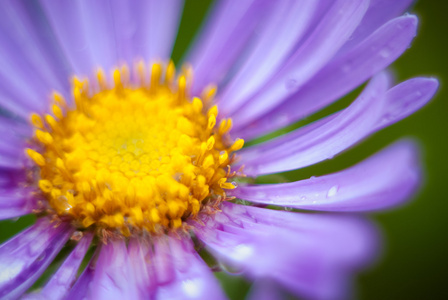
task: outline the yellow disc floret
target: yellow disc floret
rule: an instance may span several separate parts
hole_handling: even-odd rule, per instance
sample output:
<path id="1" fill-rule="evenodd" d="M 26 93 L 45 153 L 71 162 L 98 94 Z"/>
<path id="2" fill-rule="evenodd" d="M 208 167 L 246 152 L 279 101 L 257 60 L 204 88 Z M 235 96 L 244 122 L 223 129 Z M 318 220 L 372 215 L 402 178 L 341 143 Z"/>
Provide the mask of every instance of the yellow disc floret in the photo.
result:
<path id="1" fill-rule="evenodd" d="M 148 79 L 142 63 L 136 69 L 136 84 L 130 83 L 128 67 L 113 71 L 113 83 L 110 87 L 102 71 L 98 71 L 94 88 L 85 80 L 74 79 L 73 95 L 75 104 L 71 107 L 59 94 L 54 94 L 54 103 L 51 107 L 52 114 L 41 116 L 33 113 L 31 120 L 36 129 L 32 145 L 26 152 L 38 168 L 37 187 L 49 204 L 49 208 L 62 218 L 70 218 L 79 228 L 95 227 L 101 229 L 116 230 L 125 235 L 140 231 L 158 232 L 181 227 L 185 219 L 197 215 L 205 205 L 225 199 L 225 189 L 231 189 L 235 186 L 229 182 L 228 166 L 233 158 L 232 152 L 241 149 L 244 140 L 229 141 L 227 134 L 232 125 L 231 119 L 225 119 L 216 125 L 218 109 L 210 103 L 216 89 L 211 88 L 204 91 L 202 99 L 188 97 L 189 76 L 187 71 L 176 80 L 174 67 L 171 62 L 165 69 L 161 64 L 153 64 Z"/>

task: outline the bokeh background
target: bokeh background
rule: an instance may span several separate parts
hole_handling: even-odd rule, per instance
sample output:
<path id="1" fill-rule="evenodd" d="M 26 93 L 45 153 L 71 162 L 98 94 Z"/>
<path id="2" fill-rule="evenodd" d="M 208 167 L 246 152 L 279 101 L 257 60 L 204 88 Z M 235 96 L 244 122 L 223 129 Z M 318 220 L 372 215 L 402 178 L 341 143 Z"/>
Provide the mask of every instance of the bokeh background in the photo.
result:
<path id="1" fill-rule="evenodd" d="M 392 68 L 398 81 L 421 75 L 438 77 L 441 85 L 436 97 L 424 108 L 410 117 L 372 136 L 361 144 L 333 159 L 305 169 L 281 174 L 289 180 L 297 180 L 340 170 L 358 162 L 401 137 L 412 137 L 420 141 L 425 171 L 425 183 L 418 195 L 408 204 L 392 211 L 370 214 L 369 217 L 382 229 L 384 238 L 382 255 L 376 264 L 358 276 L 355 283 L 355 298 L 364 300 L 375 299 L 448 299 L 448 180 L 448 133 L 448 89 L 444 86 L 448 79 L 448 18 L 446 14 L 448 7 L 448 1 L 420 0 L 409 11 L 418 15 L 420 20 L 419 32 L 410 49 L 393 64 Z M 172 57 L 175 62 L 179 62 L 199 28 L 212 2 L 211 0 L 187 0 Z M 250 283 L 241 278 L 219 272 L 218 276 L 231 299 L 243 299 L 250 287 Z M 5 240 L 21 230 L 33 221 L 33 217 L 28 216 L 17 220 L 0 222 L 0 241 Z M 355 91 L 334 105 L 297 125 L 301 125 L 346 106 L 354 99 L 358 91 Z"/>

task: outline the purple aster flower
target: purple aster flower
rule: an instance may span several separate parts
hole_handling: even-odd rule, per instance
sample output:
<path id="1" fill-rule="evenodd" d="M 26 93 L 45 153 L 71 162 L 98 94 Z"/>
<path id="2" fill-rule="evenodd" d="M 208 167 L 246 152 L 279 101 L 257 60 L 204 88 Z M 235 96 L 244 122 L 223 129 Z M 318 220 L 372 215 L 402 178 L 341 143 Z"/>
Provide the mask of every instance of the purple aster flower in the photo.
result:
<path id="1" fill-rule="evenodd" d="M 372 261 L 377 250 L 376 230 L 362 217 L 338 212 L 363 212 L 388 208 L 406 201 L 420 184 L 420 174 L 416 146 L 408 140 L 398 142 L 362 162 L 338 173 L 287 183 L 255 184 L 254 177 L 307 167 L 337 155 L 373 133 L 410 115 L 429 101 L 439 85 L 434 78 L 414 78 L 396 85 L 384 69 L 407 49 L 416 33 L 417 17 L 404 14 L 411 1 L 351 0 L 329 1 L 218 1 L 185 60 L 185 66 L 177 72 L 169 58 L 182 8 L 182 1 L 3 1 L 0 23 L 1 68 L 0 105 L 5 113 L 0 119 L 0 218 L 7 219 L 35 213 L 38 222 L 0 246 L 0 298 L 5 299 L 215 299 L 225 298 L 211 270 L 215 267 L 230 269 L 262 284 L 251 296 L 256 299 L 277 297 L 276 286 L 308 299 L 334 299 L 346 297 L 352 274 Z M 242 149 L 244 141 L 260 137 L 315 113 L 368 80 L 360 95 L 347 108 L 282 136 Z M 70 250 L 61 264 L 40 290 L 29 290 L 65 246 Z M 272 209 L 277 207 L 301 210 L 296 212 Z M 322 214 L 310 213 L 305 210 L 335 212 Z"/>

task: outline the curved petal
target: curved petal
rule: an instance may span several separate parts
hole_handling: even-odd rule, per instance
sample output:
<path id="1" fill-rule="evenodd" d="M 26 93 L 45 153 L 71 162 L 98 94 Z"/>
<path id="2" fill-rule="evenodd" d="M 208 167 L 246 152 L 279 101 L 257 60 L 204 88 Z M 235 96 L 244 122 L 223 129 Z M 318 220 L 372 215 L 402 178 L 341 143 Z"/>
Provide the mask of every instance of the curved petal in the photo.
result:
<path id="1" fill-rule="evenodd" d="M 9 219 L 19 217 L 28 214 L 32 213 L 33 209 L 35 209 L 37 205 L 35 200 L 30 197 L 28 190 L 9 188 L 1 191 L 0 198 L 0 220 Z"/>
<path id="2" fill-rule="evenodd" d="M 22 110 L 43 112 L 48 104 L 46 100 L 50 97 L 53 90 L 57 90 L 64 95 L 68 95 L 69 87 L 68 76 L 70 72 L 64 56 L 59 48 L 54 34 L 46 19 L 42 17 L 43 13 L 41 8 L 37 3 L 19 0 L 20 1 L 3 1 L 1 6 L 3 14 L 0 23 L 0 39 L 2 50 L 2 54 L 0 58 L 0 76 L 3 102 L 10 101 L 15 103 L 2 103 L 1 105 L 7 109 L 13 109 L 13 112 L 18 113 L 23 116 Z"/>
<path id="3" fill-rule="evenodd" d="M 384 209 L 401 203 L 407 199 L 414 193 L 420 182 L 420 169 L 418 161 L 416 145 L 410 141 L 400 141 L 361 163 L 338 173 L 290 183 L 249 186 L 241 186 L 232 191 L 231 195 L 243 199 L 258 203 L 291 207 L 301 209 L 328 211 L 362 211 Z"/>
<path id="4" fill-rule="evenodd" d="M 226 299 L 216 279 L 211 272 L 206 264 L 202 260 L 196 252 L 190 240 L 186 239 L 181 239 L 170 237 L 168 239 L 170 256 L 168 260 L 156 260 L 159 253 L 155 252 L 155 263 L 173 264 L 174 276 L 172 280 L 163 284 L 158 287 L 156 299 L 206 299 Z"/>
<path id="5" fill-rule="evenodd" d="M 43 299 L 65 299 L 65 298 L 69 291 L 76 278 L 77 273 L 83 259 L 91 243 L 93 235 L 88 233 L 83 236 L 76 247 L 66 259 L 55 274 L 51 278 L 49 281 L 38 294 Z"/>
<path id="6" fill-rule="evenodd" d="M 153 299 L 156 292 L 157 286 L 157 282 L 156 275 L 153 269 L 153 265 L 152 258 L 153 254 L 150 245 L 145 241 L 138 238 L 133 238 L 129 241 L 128 250 L 128 254 L 130 267 L 132 271 L 135 275 L 135 280 L 141 299 Z"/>
<path id="7" fill-rule="evenodd" d="M 64 52 L 73 69 L 74 73 L 79 76 L 84 76 L 92 74 L 94 68 L 101 67 L 108 71 L 118 64 L 118 59 L 117 46 L 113 30 L 114 26 L 112 15 L 112 11 L 110 2 L 104 1 L 59 1 L 55 3 L 53 1 L 41 0 L 42 4 Z"/>
<path id="8" fill-rule="evenodd" d="M 226 87 L 224 91 L 219 97 L 219 106 L 221 115 L 227 115 L 229 111 L 233 111 L 240 103 L 244 99 L 249 97 L 261 87 L 278 69 L 285 61 L 304 34 L 308 28 L 317 7 L 319 1 L 278 1 L 271 14 L 263 24 L 263 28 L 257 31 L 258 40 L 254 44 L 253 48 L 247 54 L 247 59 L 239 71 L 232 77 L 231 81 Z"/>
<path id="9" fill-rule="evenodd" d="M 89 298 L 94 299 L 139 299 L 139 295 L 136 283 L 134 278 L 134 274 L 130 268 L 129 261 L 129 257 L 125 242 L 122 240 L 116 240 L 102 245 L 96 265 L 91 285 L 94 287 L 89 290 Z"/>
<path id="10" fill-rule="evenodd" d="M 372 128 L 379 118 L 384 102 L 384 94 L 388 87 L 388 77 L 382 73 L 374 78 L 359 97 L 348 107 L 331 120 L 318 127 L 313 130 L 309 130 L 305 127 L 263 144 L 254 146 L 240 152 L 241 161 L 245 166 L 244 173 L 250 176 L 273 173 L 304 167 L 332 157 L 336 154 L 346 149 L 371 133 Z M 304 135 L 302 129 L 306 132 Z"/>
<path id="11" fill-rule="evenodd" d="M 271 278 L 296 294 L 310 298 L 338 298 L 344 293 L 349 274 L 355 269 L 366 264 L 372 257 L 375 252 L 375 233 L 371 226 L 359 219 L 346 216 L 314 215 L 284 212 L 245 206 L 229 203 L 222 203 L 222 212 L 213 217 L 204 217 L 204 227 L 195 225 L 195 233 L 206 245 L 209 250 L 222 262 L 231 266 L 251 278 Z"/>
<path id="12" fill-rule="evenodd" d="M 17 157 L 12 157 L 3 151 L 0 151 L 0 169 L 19 169 L 23 167 L 23 161 Z"/>
<path id="13" fill-rule="evenodd" d="M 10 135 L 13 134 L 18 138 L 19 137 L 25 139 L 31 137 L 33 133 L 33 129 L 32 128 L 29 124 L 25 122 L 21 122 L 15 119 L 10 118 L 2 116 L 0 116 L 0 130 L 1 134 L 5 134 L 5 133 L 9 132 Z"/>
<path id="14" fill-rule="evenodd" d="M 238 130 L 236 134 L 244 138 L 250 138 L 273 131 L 287 125 L 316 112 L 350 91 L 373 75 L 386 67 L 401 55 L 409 46 L 416 33 L 417 21 L 416 16 L 403 16 L 395 19 L 387 23 L 347 53 L 333 60 L 296 93 L 279 106 L 245 127 Z"/>
<path id="15" fill-rule="evenodd" d="M 367 37 L 381 26 L 390 20 L 399 16 L 404 13 L 414 0 L 396 0 L 392 1 L 386 0 L 371 0 L 369 7 L 363 19 L 355 31 L 350 38 L 344 45 L 341 49 L 339 53 L 343 53 L 349 50 L 356 45 L 361 42 Z"/>
<path id="16" fill-rule="evenodd" d="M 277 106 L 301 87 L 323 67 L 331 59 L 350 36 L 361 20 L 368 6 L 368 1 L 352 1 L 342 0 L 335 2 L 313 32 L 303 44 L 293 55 L 284 67 L 254 96 L 250 99 L 232 115 L 235 127 L 239 127 L 248 124 L 264 113 Z"/>
<path id="17" fill-rule="evenodd" d="M 196 95 L 201 92 L 204 87 L 211 83 L 220 83 L 237 59 L 242 50 L 247 44 L 256 27 L 262 19 L 268 15 L 272 6 L 272 2 L 264 0 L 259 1 L 249 0 L 240 1 L 224 0 L 218 2 L 215 6 L 204 24 L 203 29 L 201 33 L 195 42 L 192 49 L 187 57 L 186 62 L 190 63 L 194 70 L 194 80 L 191 94 Z"/>
<path id="18" fill-rule="evenodd" d="M 86 26 L 81 15 L 81 9 L 82 1 L 55 1 L 41 0 L 42 6 L 60 44 L 60 46 L 65 54 L 68 61 L 73 69 L 73 73 L 80 75 L 89 75 L 93 70 L 95 62 L 92 49 L 92 41 L 88 39 L 84 32 Z M 104 44 L 107 37 L 103 37 L 103 35 L 98 35 L 98 40 L 93 41 L 93 44 Z M 113 49 L 104 54 L 107 59 L 108 53 L 112 53 Z M 100 63 L 100 60 L 95 63 Z"/>
<path id="19" fill-rule="evenodd" d="M 145 61 L 167 61 L 171 53 L 180 20 L 183 5 L 183 1 L 179 0 L 167 0 L 163 1 L 153 0 L 148 1 L 144 0 L 136 1 L 111 1 L 115 32 L 115 37 L 117 42 L 119 59 L 125 61 L 130 64 L 134 63 L 138 59 L 142 59 Z"/>
<path id="20" fill-rule="evenodd" d="M 96 67 L 101 67 L 108 71 L 124 62 L 132 63 L 139 59 L 150 61 L 161 59 L 165 60 L 169 58 L 180 17 L 183 1 L 168 0 L 164 1 L 137 1 L 127 2 L 102 0 L 98 1 L 61 1 L 56 3 L 46 0 L 41 0 L 51 24 L 72 67 L 77 75 L 91 75 Z"/>
<path id="21" fill-rule="evenodd" d="M 38 220 L 36 224 L 30 227 L 13 238 L 0 246 L 0 297 L 5 298 L 14 299 L 20 297 L 39 277 L 45 270 L 67 241 L 73 231 L 68 224 L 63 223 L 58 225 L 52 224 L 49 219 L 44 218 Z"/>
<path id="22" fill-rule="evenodd" d="M 386 127 L 405 118 L 418 110 L 431 100 L 438 88 L 439 84 L 437 79 L 431 78 L 424 78 L 421 77 L 410 79 L 395 86 L 388 91 L 385 98 L 386 103 L 383 109 L 383 118 L 379 119 L 374 130 L 375 131 Z"/>
<path id="23" fill-rule="evenodd" d="M 92 284 L 92 282 L 95 270 L 94 261 L 95 260 L 91 259 L 86 267 L 73 286 L 68 293 L 66 300 L 82 300 L 89 299 L 87 297 Z M 97 250 L 94 255 L 95 258 L 99 251 L 97 247 Z"/>

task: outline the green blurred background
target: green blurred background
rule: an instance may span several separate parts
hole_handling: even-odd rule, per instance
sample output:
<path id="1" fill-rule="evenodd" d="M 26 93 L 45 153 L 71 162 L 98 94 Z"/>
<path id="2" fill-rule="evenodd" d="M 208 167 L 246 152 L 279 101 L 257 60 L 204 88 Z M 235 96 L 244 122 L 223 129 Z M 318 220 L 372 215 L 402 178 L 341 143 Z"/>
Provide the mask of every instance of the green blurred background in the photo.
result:
<path id="1" fill-rule="evenodd" d="M 372 136 L 356 147 L 329 161 L 305 169 L 283 174 L 291 181 L 340 170 L 359 161 L 403 136 L 416 138 L 421 142 L 423 159 L 426 172 L 424 187 L 411 203 L 389 212 L 376 213 L 370 216 L 383 231 L 384 244 L 382 256 L 376 265 L 359 275 L 356 282 L 356 299 L 448 299 L 448 284 L 446 283 L 448 267 L 448 198 L 448 185 L 446 173 L 448 169 L 448 146 L 446 130 L 448 129 L 448 103 L 447 98 L 448 92 L 444 87 L 444 83 L 448 77 L 447 39 L 448 21 L 446 14 L 448 7 L 448 1 L 421 0 L 410 11 L 418 15 L 420 20 L 419 33 L 412 46 L 393 66 L 398 81 L 421 75 L 437 77 L 441 81 L 441 86 L 436 96 L 429 105 L 410 117 Z M 187 0 L 178 36 L 173 53 L 175 63 L 180 60 L 199 27 L 212 1 L 208 0 L 195 1 Z M 218 275 L 230 299 L 243 299 L 250 285 L 242 279 L 222 273 Z M 5 240 L 19 231 L 32 221 L 32 217 L 25 217 L 18 220 L 0 222 L 0 240 Z M 306 121 L 306 123 L 347 105 L 356 95 L 356 91 L 334 105 Z"/>

